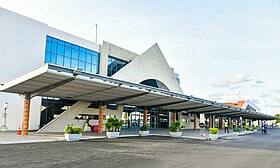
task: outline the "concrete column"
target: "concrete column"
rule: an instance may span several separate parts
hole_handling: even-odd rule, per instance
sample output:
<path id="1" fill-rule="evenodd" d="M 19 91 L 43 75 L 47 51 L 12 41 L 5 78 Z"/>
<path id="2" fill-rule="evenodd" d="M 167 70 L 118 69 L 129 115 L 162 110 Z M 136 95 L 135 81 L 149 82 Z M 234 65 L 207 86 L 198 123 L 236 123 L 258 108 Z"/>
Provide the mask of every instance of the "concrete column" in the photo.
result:
<path id="1" fill-rule="evenodd" d="M 229 128 L 233 128 L 232 118 L 230 117 L 228 118 L 229 122 Z"/>
<path id="2" fill-rule="evenodd" d="M 143 122 L 143 124 L 147 125 L 147 115 L 148 111 L 145 107 L 144 111 Z"/>
<path id="3" fill-rule="evenodd" d="M 223 130 L 224 128 L 224 117 L 221 117 L 221 126 Z"/>
<path id="4" fill-rule="evenodd" d="M 176 112 L 174 110 L 173 115 L 173 123 L 177 122 L 176 121 Z"/>
<path id="5" fill-rule="evenodd" d="M 209 117 L 209 127 L 212 128 L 213 128 L 213 118 L 211 114 Z"/>
<path id="6" fill-rule="evenodd" d="M 100 105 L 99 107 L 99 111 L 98 124 L 98 133 L 102 133 L 103 131 L 103 120 L 104 106 Z"/>
<path id="7" fill-rule="evenodd" d="M 196 114 L 195 112 L 193 116 L 194 116 L 194 130 L 196 130 L 196 117 L 197 119 Z"/>
<path id="8" fill-rule="evenodd" d="M 24 135 L 28 135 L 29 123 L 30 107 L 30 101 L 31 101 L 29 96 L 26 96 L 24 102 L 24 109 L 23 114 L 22 129 L 22 134 Z"/>
<path id="9" fill-rule="evenodd" d="M 252 119 L 249 119 L 249 127 L 252 127 Z"/>

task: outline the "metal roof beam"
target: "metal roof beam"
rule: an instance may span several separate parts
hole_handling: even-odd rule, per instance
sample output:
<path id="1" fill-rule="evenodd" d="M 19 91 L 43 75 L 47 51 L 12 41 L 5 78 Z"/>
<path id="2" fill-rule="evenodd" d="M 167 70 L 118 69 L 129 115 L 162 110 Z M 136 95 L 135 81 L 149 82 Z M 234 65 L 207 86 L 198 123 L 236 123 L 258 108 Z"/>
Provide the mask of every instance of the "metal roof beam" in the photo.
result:
<path id="1" fill-rule="evenodd" d="M 173 105 L 185 102 L 189 101 L 190 100 L 184 100 L 180 101 L 174 102 L 159 104 L 147 106 L 147 108 L 157 108 L 166 106 Z"/>
<path id="2" fill-rule="evenodd" d="M 32 98 L 36 96 L 40 95 L 46 92 L 56 88 L 70 82 L 75 80 L 76 78 L 74 77 L 70 77 L 72 78 L 69 78 L 65 80 L 63 80 L 61 81 L 50 85 L 36 90 L 30 93 L 30 98 Z"/>
<path id="3" fill-rule="evenodd" d="M 115 99 L 111 99 L 109 100 L 103 101 L 103 104 L 110 104 L 126 100 L 131 99 L 137 97 L 143 96 L 144 95 L 149 94 L 149 92 L 145 92 L 143 93 L 132 95 L 121 97 Z"/>

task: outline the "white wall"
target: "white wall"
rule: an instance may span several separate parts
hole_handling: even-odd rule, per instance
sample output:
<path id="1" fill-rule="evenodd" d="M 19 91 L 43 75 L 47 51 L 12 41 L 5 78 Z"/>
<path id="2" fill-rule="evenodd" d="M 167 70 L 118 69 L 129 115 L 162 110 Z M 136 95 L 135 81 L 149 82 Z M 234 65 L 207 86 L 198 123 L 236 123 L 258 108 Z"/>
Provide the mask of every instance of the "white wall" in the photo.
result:
<path id="1" fill-rule="evenodd" d="M 179 93 L 183 93 L 183 92 L 176 79 L 173 71 L 168 64 L 158 45 L 159 44 L 155 44 L 141 55 L 137 57 L 125 66 L 125 67 L 121 69 L 112 76 L 114 78 L 132 82 L 135 83 L 139 83 L 145 80 L 150 79 L 155 79 L 160 81 L 164 83 L 168 88 L 171 91 Z"/>
<path id="2" fill-rule="evenodd" d="M 45 126 L 38 131 L 39 132 L 63 132 L 66 125 L 69 124 L 74 124 L 74 126 L 78 126 L 83 127 L 84 123 L 84 120 L 76 120 L 75 117 L 79 114 L 90 114 L 99 115 L 99 109 L 89 108 L 87 108 L 91 103 L 92 102 L 80 101 L 73 105 L 59 116 L 53 120 Z M 120 105 L 117 110 L 110 110 L 104 109 L 104 115 L 115 115 L 117 119 L 121 119 L 122 117 L 123 107 L 124 106 Z M 94 125 L 98 125 L 98 120 L 92 121 L 91 119 L 89 124 Z M 103 122 L 104 126 L 103 127 L 103 131 L 105 131 L 105 125 L 106 121 L 104 118 Z"/>
<path id="3" fill-rule="evenodd" d="M 42 23 L 6 10 L 2 8 L 0 8 L 0 67 L 0 83 L 5 83 L 6 81 L 34 68 L 42 64 L 44 60 L 45 42 L 45 36 L 47 28 L 47 25 Z M 0 93 L 0 112 L 1 116 L 0 123 L 2 126 L 3 122 L 2 114 L 3 110 L 3 105 L 6 100 L 9 104 L 8 111 L 7 124 L 8 128 L 12 130 L 17 130 L 18 124 L 22 124 L 23 103 L 23 99 L 17 95 L 14 94 Z M 40 98 L 34 98 L 31 103 L 30 120 L 30 129 L 38 129 L 40 121 Z"/>

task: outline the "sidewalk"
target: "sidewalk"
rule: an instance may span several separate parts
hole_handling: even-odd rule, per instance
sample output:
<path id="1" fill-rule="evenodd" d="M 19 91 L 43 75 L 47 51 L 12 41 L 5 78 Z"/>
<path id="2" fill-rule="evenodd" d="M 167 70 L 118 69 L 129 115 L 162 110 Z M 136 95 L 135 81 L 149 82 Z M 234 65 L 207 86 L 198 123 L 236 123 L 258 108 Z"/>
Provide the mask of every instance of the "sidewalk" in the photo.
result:
<path id="1" fill-rule="evenodd" d="M 65 141 L 64 134 L 65 133 L 43 133 L 29 132 L 29 136 L 20 135 L 16 135 L 16 132 L 7 132 L 4 134 L 0 133 L 0 144 L 10 144 L 27 143 L 48 142 L 50 142 Z M 182 130 L 182 138 L 188 138 L 193 139 L 206 140 L 206 138 L 208 138 L 209 131 L 207 130 Z M 95 139 L 106 138 L 106 134 L 104 133 L 101 134 L 89 132 L 85 133 L 85 131 L 82 136 L 82 140 Z M 122 129 L 120 135 L 120 137 L 130 137 L 139 136 L 139 130 L 137 129 Z M 156 128 L 158 129 L 150 129 L 150 135 L 155 136 L 171 136 L 169 135 L 169 131 L 170 130 L 166 129 Z M 222 129 L 219 132 L 220 137 L 232 137 L 234 136 L 232 132 L 225 134 Z"/>

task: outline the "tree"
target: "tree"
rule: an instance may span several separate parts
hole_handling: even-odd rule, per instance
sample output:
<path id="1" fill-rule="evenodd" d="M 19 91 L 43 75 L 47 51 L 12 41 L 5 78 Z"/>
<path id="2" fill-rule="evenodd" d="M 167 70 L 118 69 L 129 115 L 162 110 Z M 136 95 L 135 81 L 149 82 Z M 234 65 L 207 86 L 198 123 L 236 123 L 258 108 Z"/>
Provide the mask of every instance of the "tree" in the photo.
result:
<path id="1" fill-rule="evenodd" d="M 276 118 L 276 123 L 280 123 L 280 114 L 277 114 L 274 116 L 279 118 L 277 120 Z"/>

